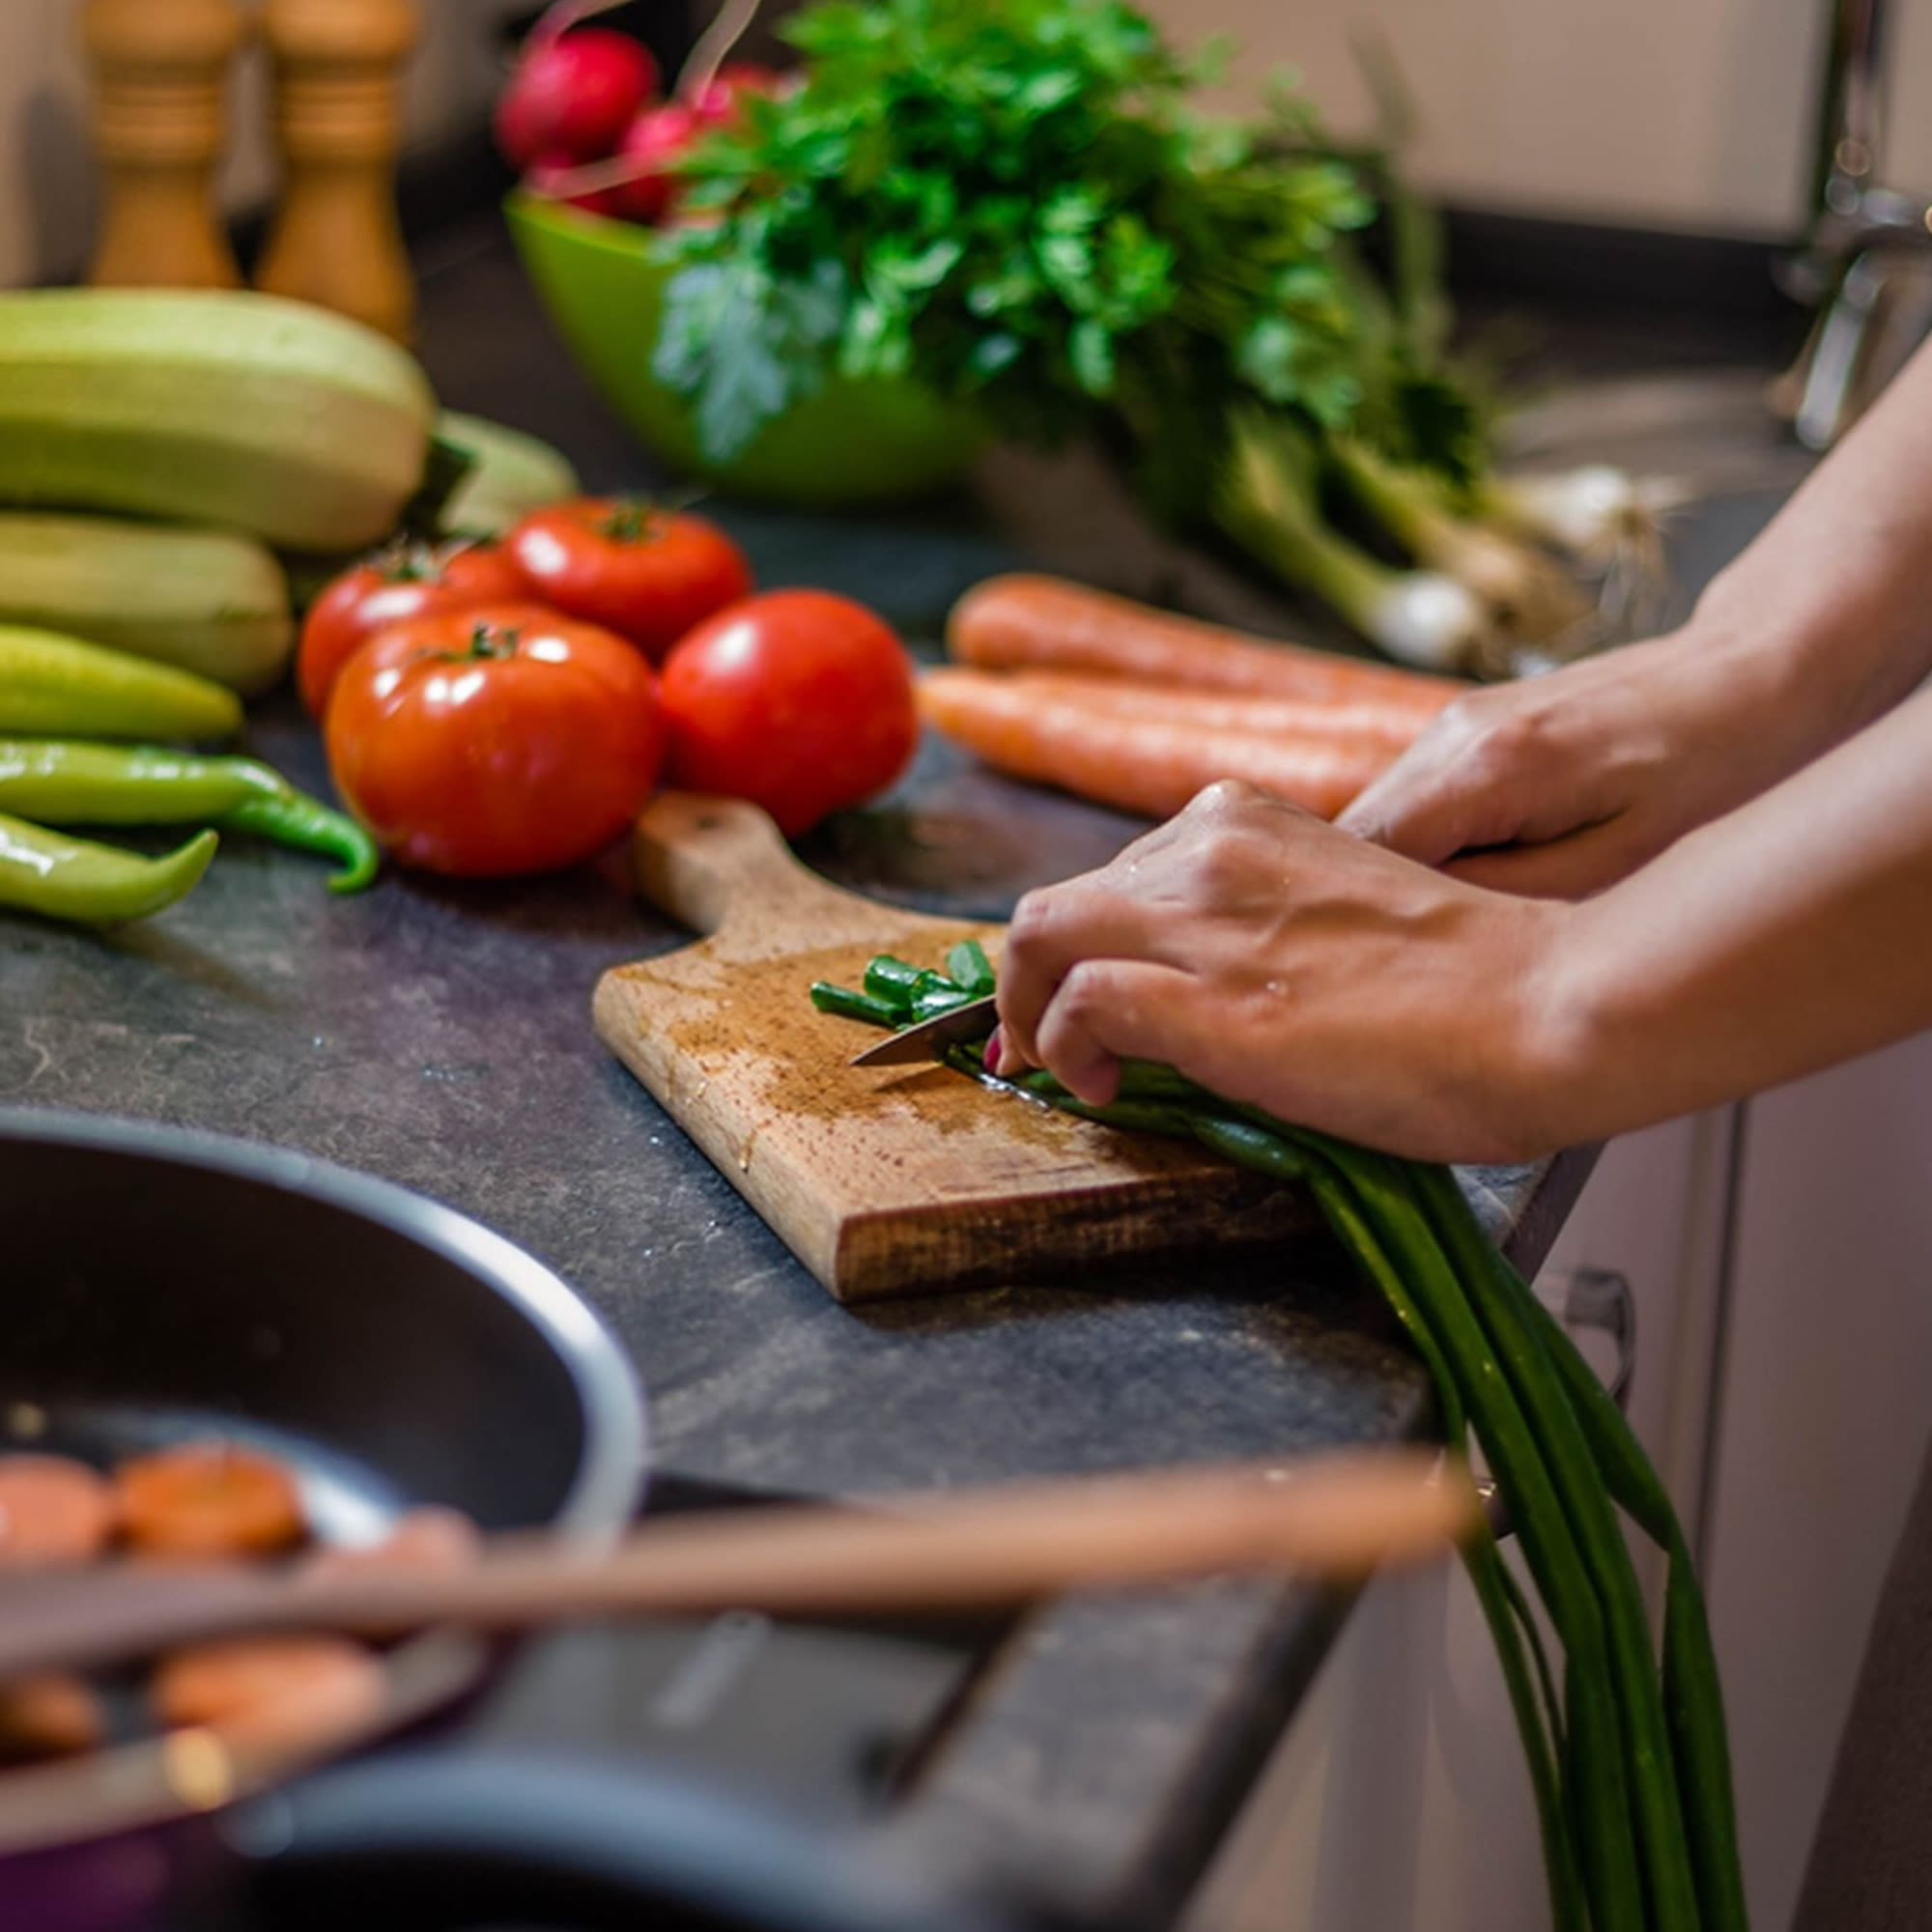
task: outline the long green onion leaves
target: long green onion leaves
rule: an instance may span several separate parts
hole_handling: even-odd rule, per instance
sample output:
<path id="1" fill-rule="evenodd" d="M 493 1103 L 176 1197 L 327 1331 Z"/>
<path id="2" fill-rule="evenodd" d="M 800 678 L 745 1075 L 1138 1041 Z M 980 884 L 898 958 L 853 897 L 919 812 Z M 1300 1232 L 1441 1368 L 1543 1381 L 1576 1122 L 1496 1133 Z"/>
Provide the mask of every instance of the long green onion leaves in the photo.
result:
<path id="1" fill-rule="evenodd" d="M 970 1046 L 946 1057 L 973 1078 L 1123 1129 L 1191 1138 L 1240 1164 L 1310 1190 L 1334 1233 L 1400 1320 L 1435 1382 L 1450 1454 L 1468 1456 L 1472 1436 L 1497 1482 L 1559 1659 L 1548 1655 L 1533 1610 L 1487 1528 L 1463 1549 L 1464 1562 L 1492 1637 L 1522 1741 L 1545 1850 L 1552 1921 L 1558 1932 L 1742 1932 L 1747 1925 L 1721 1697 L 1705 1609 L 1684 1535 L 1660 1479 L 1627 1422 L 1562 1329 L 1486 1236 L 1449 1170 L 1383 1155 L 1228 1102 L 1165 1067 L 1130 1063 L 1114 1104 L 1093 1108 L 1042 1071 L 998 1082 Z M 821 983 L 810 990 L 821 1009 L 893 1028 L 913 1023 L 994 986 L 982 952 L 955 948 L 944 973 L 882 957 L 870 964 L 862 993 Z M 1661 1649 L 1649 1627 L 1618 1511 L 1666 1553 L 1668 1579 Z"/>

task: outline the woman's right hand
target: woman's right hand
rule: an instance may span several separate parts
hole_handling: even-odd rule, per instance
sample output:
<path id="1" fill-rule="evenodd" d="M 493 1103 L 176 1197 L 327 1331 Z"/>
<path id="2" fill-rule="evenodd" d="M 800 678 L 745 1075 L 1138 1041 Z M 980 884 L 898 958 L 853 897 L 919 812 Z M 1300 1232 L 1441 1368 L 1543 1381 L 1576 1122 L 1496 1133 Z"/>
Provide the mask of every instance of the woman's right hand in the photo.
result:
<path id="1" fill-rule="evenodd" d="M 1693 622 L 1683 630 L 1508 685 L 1481 689 L 1450 704 L 1397 762 L 1339 817 L 1342 828 L 1481 886 L 1528 895 L 1577 898 L 1602 891 L 1655 857 L 1689 830 L 1730 811 L 1827 748 L 1836 733 L 1793 678 L 1785 652 Z"/>

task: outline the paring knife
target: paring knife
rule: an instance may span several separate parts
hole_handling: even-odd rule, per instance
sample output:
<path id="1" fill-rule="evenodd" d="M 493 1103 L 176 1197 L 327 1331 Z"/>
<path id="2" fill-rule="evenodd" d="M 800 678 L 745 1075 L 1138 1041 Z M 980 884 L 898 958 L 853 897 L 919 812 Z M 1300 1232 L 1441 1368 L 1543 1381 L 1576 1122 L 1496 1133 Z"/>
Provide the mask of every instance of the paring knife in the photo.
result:
<path id="1" fill-rule="evenodd" d="M 936 1061 L 948 1047 L 988 1038 L 997 1025 L 997 997 L 988 996 L 952 1008 L 935 1017 L 895 1032 L 855 1056 L 850 1065 L 857 1066 L 908 1064 Z"/>

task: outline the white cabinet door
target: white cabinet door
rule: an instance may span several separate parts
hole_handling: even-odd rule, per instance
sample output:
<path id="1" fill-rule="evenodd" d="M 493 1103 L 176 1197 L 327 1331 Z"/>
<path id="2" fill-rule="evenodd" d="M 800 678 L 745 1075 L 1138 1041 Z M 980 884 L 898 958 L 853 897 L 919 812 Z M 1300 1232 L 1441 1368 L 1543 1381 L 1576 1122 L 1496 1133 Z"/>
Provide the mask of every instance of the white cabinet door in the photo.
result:
<path id="1" fill-rule="evenodd" d="M 1747 1879 L 1755 1932 L 1786 1932 L 1879 1590 L 1932 1432 L 1932 1037 L 1922 1038 L 1776 1093 L 1749 1106 L 1707 1577 L 1732 1730 Z"/>
<path id="2" fill-rule="evenodd" d="M 1521 1752 L 1488 1633 L 1460 1568 L 1378 1582 L 1366 1591 L 1289 1729 L 1189 1916 L 1190 1932 L 1545 1932 L 1548 1919 L 1540 1846 Z M 1631 1414 L 1683 1511 L 1693 1511 L 1702 1483 L 1731 1116 L 1699 1117 L 1630 1137 L 1608 1148 L 1544 1270 L 1547 1293 L 1560 1271 L 1586 1265 L 1625 1274 L 1636 1299 L 1638 1350 Z"/>

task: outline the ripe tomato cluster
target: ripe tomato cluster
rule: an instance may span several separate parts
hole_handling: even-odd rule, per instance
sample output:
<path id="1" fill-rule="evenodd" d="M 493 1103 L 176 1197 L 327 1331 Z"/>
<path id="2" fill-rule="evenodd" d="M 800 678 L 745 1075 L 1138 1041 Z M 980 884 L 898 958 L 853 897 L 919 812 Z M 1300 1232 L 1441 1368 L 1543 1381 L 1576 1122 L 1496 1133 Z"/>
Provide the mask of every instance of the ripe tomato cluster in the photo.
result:
<path id="1" fill-rule="evenodd" d="M 497 544 L 385 552 L 336 578 L 308 611 L 296 669 L 302 699 L 322 724 L 332 778 L 345 803 L 400 862 L 443 873 L 486 877 L 554 869 L 585 860 L 621 833 L 662 781 L 759 803 L 791 837 L 890 786 L 909 763 L 919 736 L 911 661 L 891 627 L 854 601 L 809 588 L 757 593 L 744 553 L 708 519 L 625 499 L 582 497 L 529 514 Z"/>

